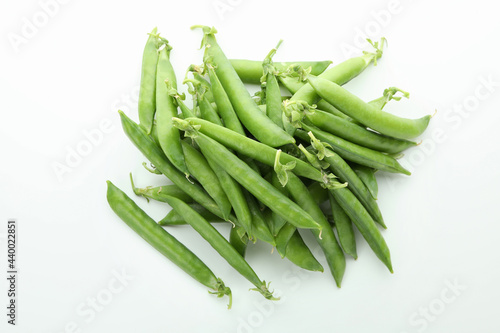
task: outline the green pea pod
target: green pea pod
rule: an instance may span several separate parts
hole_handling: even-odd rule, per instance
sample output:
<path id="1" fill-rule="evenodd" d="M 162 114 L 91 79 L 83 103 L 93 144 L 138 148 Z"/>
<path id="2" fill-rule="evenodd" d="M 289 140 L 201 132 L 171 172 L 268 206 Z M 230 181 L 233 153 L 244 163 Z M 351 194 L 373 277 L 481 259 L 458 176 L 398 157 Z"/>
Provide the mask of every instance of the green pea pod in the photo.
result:
<path id="1" fill-rule="evenodd" d="M 357 259 L 357 254 L 355 236 L 352 222 L 342 208 L 335 199 L 332 194 L 329 194 L 329 197 L 331 209 L 340 244 L 342 248 L 347 254 L 351 256 L 355 259 Z"/>
<path id="2" fill-rule="evenodd" d="M 156 126 L 158 133 L 158 139 L 160 146 L 167 157 L 172 163 L 175 166 L 182 172 L 189 174 L 184 157 L 183 150 L 181 146 L 179 130 L 172 125 L 172 118 L 177 116 L 177 108 L 172 98 L 168 93 L 168 89 L 165 83 L 166 79 L 175 89 L 176 83 L 176 79 L 175 74 L 169 59 L 170 46 L 166 43 L 165 46 L 160 52 L 157 66 L 156 79 Z"/>
<path id="3" fill-rule="evenodd" d="M 158 49 L 160 45 L 159 35 L 157 33 L 157 28 L 154 28 L 150 34 L 146 43 L 143 53 L 141 73 L 141 81 L 140 86 L 138 108 L 140 124 L 146 132 L 148 134 L 150 134 L 152 129 L 156 107 L 156 93 L 155 88 L 157 64 L 158 60 Z"/>
<path id="4" fill-rule="evenodd" d="M 224 218 L 226 221 L 228 218 L 232 208 L 226 194 L 223 189 L 217 176 L 203 155 L 193 147 L 185 140 L 182 140 L 182 147 L 186 157 L 186 161 L 189 172 L 193 175 L 208 193 L 215 201 L 221 210 Z"/>
<path id="5" fill-rule="evenodd" d="M 183 218 L 177 211 L 172 209 L 165 217 L 158 222 L 159 225 L 164 226 L 179 225 L 183 225 L 188 224 Z M 212 223 L 215 222 L 225 222 L 220 218 L 207 210 L 202 206 L 196 203 L 188 203 L 190 207 L 203 217 L 203 218 Z M 167 203 L 167 197 L 173 197 L 166 194 L 161 198 Z M 185 201 L 179 198 L 179 199 L 185 202 Z"/>
<path id="6" fill-rule="evenodd" d="M 331 273 L 338 287 L 340 288 L 342 279 L 345 271 L 346 263 L 344 254 L 337 241 L 330 225 L 319 206 L 309 192 L 307 188 L 298 177 L 291 172 L 289 172 L 289 178 L 286 187 L 291 196 L 297 204 L 309 214 L 322 227 L 321 231 L 313 229 L 311 230 L 322 249 L 325 254 L 326 259 L 330 268 Z"/>
<path id="7" fill-rule="evenodd" d="M 133 230 L 158 251 L 200 283 L 214 290 L 210 293 L 216 294 L 218 297 L 229 296 L 229 303 L 228 308 L 231 308 L 231 290 L 224 285 L 223 281 L 216 277 L 210 269 L 193 253 L 175 238 L 166 231 L 153 220 L 131 200 L 128 196 L 109 181 L 107 181 L 107 201 L 114 212 Z"/>
<path id="8" fill-rule="evenodd" d="M 203 46 L 205 44 L 205 62 L 209 62 L 214 65 L 216 73 L 230 100 L 240 120 L 247 129 L 260 141 L 272 147 L 277 147 L 285 145 L 289 143 L 294 143 L 294 138 L 275 124 L 264 114 L 259 109 L 257 105 L 238 76 L 231 64 L 222 51 L 215 38 L 215 30 L 208 27 L 201 27 L 204 32 Z M 199 28 L 198 25 L 192 28 Z"/>
<path id="9" fill-rule="evenodd" d="M 323 272 L 324 270 L 323 266 L 316 259 L 309 248 L 305 243 L 297 230 L 295 231 L 287 243 L 286 250 L 286 258 L 299 267 L 311 271 L 316 271 Z"/>
<path id="10" fill-rule="evenodd" d="M 352 168 L 363 182 L 366 186 L 370 192 L 373 198 L 376 200 L 378 195 L 378 185 L 377 180 L 375 176 L 376 169 L 371 168 L 361 165 L 354 163 L 350 164 Z"/>
<path id="11" fill-rule="evenodd" d="M 304 122 L 301 127 L 305 130 L 312 132 L 316 138 L 331 145 L 333 150 L 343 158 L 350 161 L 363 165 L 392 173 L 401 173 L 409 176 L 411 173 L 400 165 L 396 159 L 377 151 L 364 147 L 360 146 L 338 137 L 330 133 L 321 130 Z M 307 135 L 303 131 L 297 130 L 296 135 L 304 137 Z"/>
<path id="12" fill-rule="evenodd" d="M 379 259 L 384 263 L 391 273 L 393 272 L 389 249 L 382 235 L 368 212 L 352 193 L 348 188 L 341 188 L 334 190 L 330 190 L 330 192 L 342 208 L 352 221 Z"/>
<path id="13" fill-rule="evenodd" d="M 241 59 L 230 59 L 230 63 L 242 81 L 246 83 L 250 83 L 259 84 L 260 80 L 263 75 L 262 61 L 256 61 Z M 309 61 L 287 62 L 276 62 L 275 66 L 277 70 L 282 71 L 293 65 L 299 65 L 305 68 L 311 67 L 311 74 L 318 75 L 322 73 L 332 62 L 328 60 L 326 61 Z"/>
<path id="14" fill-rule="evenodd" d="M 273 300 L 277 300 L 280 298 L 274 298 L 265 281 L 260 280 L 260 279 L 255 272 L 246 261 L 226 239 L 209 223 L 195 211 L 190 208 L 189 205 L 178 199 L 170 196 L 167 200 L 168 204 L 174 209 L 178 211 L 181 215 L 212 247 L 236 270 L 256 287 L 254 290 L 259 291 L 266 299 Z"/>
<path id="15" fill-rule="evenodd" d="M 318 77 L 309 76 L 308 81 L 318 95 L 347 115 L 365 125 L 385 135 L 400 139 L 412 139 L 422 134 L 427 127 L 431 116 L 429 115 L 416 119 L 411 119 L 399 117 L 378 109 L 362 100 L 361 99 L 335 83 Z"/>

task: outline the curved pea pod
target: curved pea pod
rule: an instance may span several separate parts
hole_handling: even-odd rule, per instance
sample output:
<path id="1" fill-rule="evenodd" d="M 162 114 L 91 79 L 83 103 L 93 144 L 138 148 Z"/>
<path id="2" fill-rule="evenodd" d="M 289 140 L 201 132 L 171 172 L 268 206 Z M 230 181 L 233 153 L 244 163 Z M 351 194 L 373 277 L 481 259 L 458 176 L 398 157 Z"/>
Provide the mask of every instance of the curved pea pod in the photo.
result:
<path id="1" fill-rule="evenodd" d="M 212 271 L 192 252 L 175 238 L 166 231 L 153 220 L 124 193 L 109 181 L 107 181 L 107 200 L 113 211 L 133 230 L 159 252 L 187 273 L 196 280 L 214 291 L 210 292 L 220 297 L 229 296 L 229 303 L 228 308 L 231 308 L 231 290 L 224 285 L 223 281 L 216 277 Z"/>
<path id="2" fill-rule="evenodd" d="M 363 124 L 385 135 L 400 139 L 412 139 L 422 134 L 427 127 L 431 116 L 429 115 L 416 119 L 411 119 L 399 117 L 378 109 L 362 100 L 342 87 L 335 83 L 318 77 L 309 76 L 308 81 L 319 96 L 344 113 Z"/>
<path id="3" fill-rule="evenodd" d="M 195 211 L 190 208 L 187 204 L 180 200 L 170 196 L 167 200 L 168 204 L 174 209 L 178 211 L 181 215 L 212 247 L 237 271 L 255 286 L 254 290 L 259 291 L 266 299 L 277 300 L 280 298 L 274 298 L 271 291 L 268 290 L 268 284 L 260 279 L 248 263 L 228 241 L 209 223 Z"/>
<path id="4" fill-rule="evenodd" d="M 384 263 L 391 273 L 393 272 L 389 249 L 384 239 L 371 216 L 365 208 L 348 188 L 340 188 L 335 190 L 330 190 L 330 192 L 341 207 L 351 220 L 367 242 L 378 258 Z"/>
<path id="5" fill-rule="evenodd" d="M 316 271 L 323 272 L 324 268 L 323 267 L 314 256 L 309 248 L 305 243 L 297 230 L 296 229 L 287 243 L 286 248 L 286 258 L 299 267 L 311 271 Z"/>
<path id="6" fill-rule="evenodd" d="M 202 27 L 204 34 L 203 45 L 205 45 L 205 60 L 211 62 L 215 68 L 216 73 L 229 98 L 234 109 L 243 125 L 260 141 L 272 147 L 277 147 L 285 145 L 289 143 L 294 143 L 293 137 L 275 124 L 264 114 L 260 110 L 255 102 L 240 79 L 229 61 L 217 43 L 214 35 L 216 31 L 207 27 Z"/>
<path id="7" fill-rule="evenodd" d="M 344 159 L 363 165 L 392 173 L 401 173 L 409 176 L 411 173 L 400 165 L 397 160 L 392 157 L 371 149 L 357 145 L 327 132 L 321 130 L 304 122 L 302 126 L 304 130 L 312 132 L 316 138 L 331 145 L 333 150 Z M 295 135 L 304 137 L 307 135 L 302 130 L 297 130 Z"/>
<path id="8" fill-rule="evenodd" d="M 263 75 L 262 61 L 257 61 L 241 59 L 229 59 L 230 63 L 242 81 L 246 83 L 250 83 L 259 84 L 260 80 Z M 276 62 L 275 66 L 277 70 L 282 71 L 293 65 L 299 65 L 305 68 L 311 67 L 311 74 L 318 75 L 322 73 L 332 62 L 328 60 L 326 61 L 308 61 L 286 62 Z"/>

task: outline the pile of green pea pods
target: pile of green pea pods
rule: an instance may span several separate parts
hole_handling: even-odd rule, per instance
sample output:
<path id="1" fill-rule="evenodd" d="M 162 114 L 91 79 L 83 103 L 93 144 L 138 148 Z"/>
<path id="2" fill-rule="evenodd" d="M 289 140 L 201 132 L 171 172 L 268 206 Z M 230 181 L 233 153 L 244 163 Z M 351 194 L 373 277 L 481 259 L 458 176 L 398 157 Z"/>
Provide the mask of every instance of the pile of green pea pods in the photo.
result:
<path id="1" fill-rule="evenodd" d="M 231 290 L 195 254 L 168 233 L 168 226 L 190 224 L 236 271 L 245 276 L 266 299 L 276 300 L 268 284 L 258 276 L 245 259 L 246 246 L 259 240 L 271 244 L 282 257 L 307 270 L 323 272 L 323 268 L 302 238 L 299 229 L 310 229 L 321 248 L 335 282 L 340 287 L 346 265 L 345 254 L 357 258 L 354 228 L 358 230 L 378 258 L 392 272 L 390 253 L 379 227 L 386 228 L 377 203 L 376 171 L 410 174 L 396 159 L 403 151 L 416 145 L 411 139 L 421 135 L 429 124 L 430 116 L 414 119 L 401 118 L 382 110 L 388 101 L 409 97 L 407 92 L 393 87 L 386 89 L 381 97 L 367 103 L 342 87 L 382 56 L 384 40 L 372 44 L 374 50 L 332 66 L 330 61 L 274 63 L 272 59 L 282 41 L 262 61 L 228 60 L 216 40 L 214 27 L 194 26 L 203 32 L 204 57 L 202 66 L 190 66 L 183 82 L 194 99 L 192 107 L 185 104 L 185 95 L 177 92 L 177 79 L 169 59 L 171 47 L 154 29 L 149 35 L 143 54 L 142 73 L 138 108 L 139 125 L 119 110 L 124 132 L 155 168 L 149 171 L 165 175 L 174 185 L 137 188 L 131 179 L 134 194 L 167 203 L 172 209 L 162 220 L 155 222 L 122 191 L 108 181 L 107 198 L 110 206 L 121 219 L 156 249 L 219 297 L 228 295 L 231 303 Z M 215 222 L 230 222 L 232 226 L 229 237 L 225 237 L 211 225 Z M 252 97 L 243 83 L 259 83 L 262 89 Z M 289 91 L 290 96 L 282 96 L 281 87 Z"/>

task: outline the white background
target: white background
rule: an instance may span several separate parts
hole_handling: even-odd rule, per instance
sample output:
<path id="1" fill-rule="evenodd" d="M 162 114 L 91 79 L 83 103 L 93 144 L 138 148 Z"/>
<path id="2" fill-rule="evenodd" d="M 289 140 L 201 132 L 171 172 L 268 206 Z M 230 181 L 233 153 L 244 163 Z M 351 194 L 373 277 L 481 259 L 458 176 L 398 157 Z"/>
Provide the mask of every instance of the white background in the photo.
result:
<path id="1" fill-rule="evenodd" d="M 0 12 L 0 108 L 1 112 L 0 217 L 0 267 L 6 272 L 6 219 L 17 218 L 19 242 L 18 326 L 6 325 L 7 283 L 0 283 L 0 332 L 11 332 L 296 332 L 310 331 L 359 332 L 499 332 L 500 267 L 499 166 L 500 77 L 498 33 L 500 29 L 497 6 L 491 1 L 298 1 L 279 2 L 234 0 L 200 1 L 69 1 L 50 7 L 40 5 L 51 1 L 2 1 Z M 203 259 L 234 290 L 233 310 L 226 310 L 226 299 L 217 299 L 144 242 L 113 214 L 104 197 L 108 178 L 125 191 L 155 219 L 162 218 L 169 208 L 132 195 L 127 174 L 132 171 L 139 186 L 166 184 L 164 177 L 151 175 L 140 166 L 144 159 L 121 131 L 117 111 L 119 107 L 135 120 L 142 51 L 148 33 L 155 25 L 174 47 L 171 59 L 180 78 L 189 64 L 201 62 L 201 32 L 188 29 L 193 24 L 215 25 L 218 39 L 229 58 L 262 59 L 281 37 L 285 41 L 274 60 L 346 60 L 350 55 L 345 49 L 362 45 L 362 30 L 374 39 L 386 36 L 390 44 L 377 67 L 371 67 L 345 87 L 367 100 L 378 97 L 387 86 L 397 86 L 411 92 L 411 99 L 391 104 L 387 110 L 414 118 L 437 111 L 419 147 L 409 150 L 401 162 L 414 173 L 411 177 L 379 173 L 379 203 L 389 229 L 383 232 L 391 250 L 395 273 L 390 275 L 361 238 L 358 242 L 359 260 L 348 259 L 342 289 L 336 288 L 329 274 L 300 272 L 262 242 L 248 248 L 248 262 L 282 297 L 282 302 L 267 302 L 257 293 L 247 291 L 252 286 L 224 262 L 203 240 L 188 228 L 179 227 L 170 231 Z M 111 128 L 60 180 L 54 170 L 54 163 L 66 164 L 68 151 L 86 144 L 85 132 L 98 130 L 102 122 L 111 122 Z M 95 312 L 88 303 L 97 297 L 105 303 Z M 130 276 L 123 284 L 115 283 L 116 273 Z M 221 232 L 228 234 L 228 226 L 220 226 Z M 313 247 L 314 239 L 304 234 Z M 35 23 L 35 30 L 25 27 Z"/>

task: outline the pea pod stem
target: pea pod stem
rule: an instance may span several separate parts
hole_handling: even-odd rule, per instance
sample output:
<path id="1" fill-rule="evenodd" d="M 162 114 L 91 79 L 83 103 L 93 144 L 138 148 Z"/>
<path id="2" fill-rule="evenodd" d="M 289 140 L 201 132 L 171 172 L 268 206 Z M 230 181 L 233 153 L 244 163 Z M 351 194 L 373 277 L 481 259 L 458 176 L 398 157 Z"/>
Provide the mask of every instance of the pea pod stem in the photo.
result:
<path id="1" fill-rule="evenodd" d="M 167 185 L 155 187 L 150 187 L 150 186 L 143 188 L 137 188 L 134 183 L 133 178 L 131 172 L 130 175 L 131 187 L 136 195 L 145 197 L 147 200 L 152 199 L 158 201 L 165 202 L 163 197 L 166 195 L 173 196 L 182 200 L 186 202 L 193 202 L 193 200 L 187 193 L 183 191 L 176 185 Z"/>

